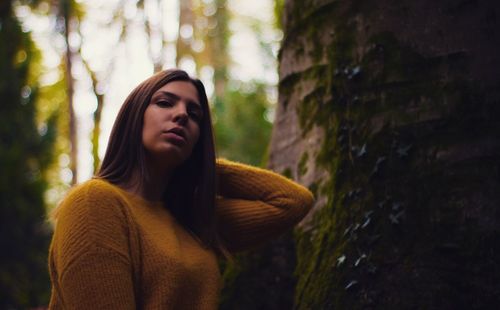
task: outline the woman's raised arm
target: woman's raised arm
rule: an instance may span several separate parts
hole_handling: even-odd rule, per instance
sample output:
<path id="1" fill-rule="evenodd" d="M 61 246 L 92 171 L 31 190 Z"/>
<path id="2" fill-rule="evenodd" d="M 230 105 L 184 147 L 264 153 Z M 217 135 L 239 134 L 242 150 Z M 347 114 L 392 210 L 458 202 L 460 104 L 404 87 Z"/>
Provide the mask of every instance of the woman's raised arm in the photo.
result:
<path id="1" fill-rule="evenodd" d="M 216 202 L 216 209 L 219 231 L 229 251 L 238 251 L 248 249 L 282 233 L 294 226 L 306 215 L 311 208 L 314 200 L 311 192 L 304 187 L 274 172 L 218 158 L 216 167 L 219 183 L 218 195 Z"/>

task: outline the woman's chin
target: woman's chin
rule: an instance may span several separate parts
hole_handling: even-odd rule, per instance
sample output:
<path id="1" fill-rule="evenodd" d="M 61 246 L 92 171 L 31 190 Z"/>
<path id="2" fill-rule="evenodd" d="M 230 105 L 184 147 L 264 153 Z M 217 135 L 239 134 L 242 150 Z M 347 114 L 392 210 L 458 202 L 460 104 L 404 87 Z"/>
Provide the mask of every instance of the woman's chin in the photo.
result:
<path id="1" fill-rule="evenodd" d="M 176 167 L 184 162 L 189 158 L 190 154 L 188 151 L 175 145 L 170 144 L 168 145 L 164 145 L 154 150 L 147 150 L 148 157 L 157 161 L 161 161 L 166 164 L 170 166 Z"/>

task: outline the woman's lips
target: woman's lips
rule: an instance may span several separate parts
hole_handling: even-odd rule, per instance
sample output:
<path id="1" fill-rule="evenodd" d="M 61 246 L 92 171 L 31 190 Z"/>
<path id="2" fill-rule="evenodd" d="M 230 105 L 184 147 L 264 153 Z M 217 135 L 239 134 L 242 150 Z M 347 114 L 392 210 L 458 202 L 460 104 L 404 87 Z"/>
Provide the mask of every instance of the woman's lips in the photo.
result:
<path id="1" fill-rule="evenodd" d="M 162 135 L 163 136 L 168 140 L 175 144 L 184 145 L 182 144 L 186 143 L 186 139 L 180 135 L 173 132 L 163 132 Z"/>

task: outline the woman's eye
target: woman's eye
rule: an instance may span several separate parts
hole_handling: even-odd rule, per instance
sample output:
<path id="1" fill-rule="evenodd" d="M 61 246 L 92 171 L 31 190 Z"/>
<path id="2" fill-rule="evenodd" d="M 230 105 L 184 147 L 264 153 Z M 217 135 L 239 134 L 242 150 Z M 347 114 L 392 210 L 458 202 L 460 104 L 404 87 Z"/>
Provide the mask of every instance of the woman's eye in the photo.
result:
<path id="1" fill-rule="evenodd" d="M 196 107 L 188 107 L 188 113 L 190 117 L 197 121 L 201 121 L 202 117 L 202 112 Z"/>
<path id="2" fill-rule="evenodd" d="M 171 101 L 163 100 L 159 100 L 161 101 L 157 101 L 156 104 L 161 107 L 169 107 L 173 106 L 173 103 Z"/>
<path id="3" fill-rule="evenodd" d="M 199 112 L 195 111 L 190 111 L 189 114 L 193 119 L 197 121 L 201 121 L 201 116 Z"/>

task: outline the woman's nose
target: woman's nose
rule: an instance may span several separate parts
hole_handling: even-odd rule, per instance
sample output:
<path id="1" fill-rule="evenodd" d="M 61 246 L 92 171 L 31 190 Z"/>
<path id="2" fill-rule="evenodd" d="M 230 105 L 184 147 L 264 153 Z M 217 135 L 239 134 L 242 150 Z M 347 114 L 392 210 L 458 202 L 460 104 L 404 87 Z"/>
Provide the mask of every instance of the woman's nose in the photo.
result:
<path id="1" fill-rule="evenodd" d="M 174 112 L 173 122 L 179 122 L 182 124 L 183 124 L 187 121 L 188 117 L 187 109 L 185 105 L 179 102 L 176 106 L 173 112 Z"/>

